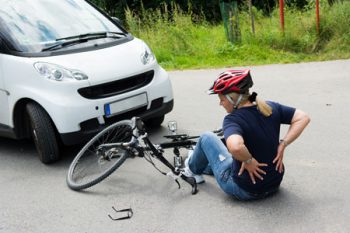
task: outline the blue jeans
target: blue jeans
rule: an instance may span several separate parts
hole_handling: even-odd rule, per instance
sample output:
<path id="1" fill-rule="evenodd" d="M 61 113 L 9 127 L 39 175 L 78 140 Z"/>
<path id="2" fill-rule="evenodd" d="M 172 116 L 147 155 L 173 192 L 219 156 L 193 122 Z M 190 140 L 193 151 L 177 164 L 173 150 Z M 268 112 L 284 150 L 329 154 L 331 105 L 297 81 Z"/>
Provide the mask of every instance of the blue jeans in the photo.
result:
<path id="1" fill-rule="evenodd" d="M 207 133 L 202 134 L 197 144 L 189 161 L 189 168 L 193 173 L 198 175 L 203 174 L 203 171 L 207 170 L 209 164 L 217 182 L 222 190 L 226 193 L 235 197 L 240 200 L 250 200 L 262 198 L 256 195 L 248 193 L 239 187 L 234 181 L 232 175 L 232 167 L 233 159 L 231 154 L 226 147 L 221 141 L 215 134 L 210 132 L 205 132 Z"/>

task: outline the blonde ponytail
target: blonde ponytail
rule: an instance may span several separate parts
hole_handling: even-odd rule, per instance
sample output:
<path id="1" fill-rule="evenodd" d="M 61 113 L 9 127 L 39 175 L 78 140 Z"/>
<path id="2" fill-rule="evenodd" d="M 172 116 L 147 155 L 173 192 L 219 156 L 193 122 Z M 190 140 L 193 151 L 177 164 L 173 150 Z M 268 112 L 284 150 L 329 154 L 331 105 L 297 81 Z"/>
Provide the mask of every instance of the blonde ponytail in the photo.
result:
<path id="1" fill-rule="evenodd" d="M 261 98 L 256 97 L 255 101 L 257 105 L 258 109 L 265 117 L 269 117 L 272 113 L 272 110 L 271 106 L 268 105 L 265 101 L 260 99 Z"/>

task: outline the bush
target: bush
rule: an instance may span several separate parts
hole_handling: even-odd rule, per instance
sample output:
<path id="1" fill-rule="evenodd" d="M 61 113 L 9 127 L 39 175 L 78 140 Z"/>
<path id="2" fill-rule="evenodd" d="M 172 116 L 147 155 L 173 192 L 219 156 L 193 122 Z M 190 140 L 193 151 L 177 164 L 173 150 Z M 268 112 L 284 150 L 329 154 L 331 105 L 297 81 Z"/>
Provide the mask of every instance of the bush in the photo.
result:
<path id="1" fill-rule="evenodd" d="M 125 11 L 128 8 L 135 12 L 136 14 L 140 14 L 143 9 L 142 8 L 146 9 L 155 10 L 162 4 L 170 5 L 175 4 L 184 11 L 188 11 L 190 8 L 193 16 L 192 20 L 195 20 L 199 16 L 205 15 L 206 20 L 212 23 L 217 23 L 221 21 L 221 16 L 219 6 L 219 1 L 235 1 L 233 0 L 205 0 L 207 1 L 199 0 L 154 0 L 150 1 L 142 0 L 90 0 L 99 6 L 107 11 L 110 15 L 118 17 L 124 20 L 126 18 Z M 278 0 L 252 0 L 252 3 L 257 9 L 262 11 L 265 15 L 269 15 L 275 8 L 278 4 Z M 287 6 L 294 6 L 301 10 L 307 4 L 307 0 L 285 0 Z M 244 8 L 246 4 L 246 0 L 235 0 L 238 2 L 239 6 Z M 331 1 L 337 1 L 335 0 L 328 0 Z"/>
<path id="2" fill-rule="evenodd" d="M 212 67 L 254 65 L 260 64 L 281 63 L 346 58 L 350 58 L 350 30 L 348 26 L 350 21 L 350 2 L 337 2 L 330 7 L 327 0 L 321 0 L 321 22 L 320 35 L 316 33 L 315 12 L 315 7 L 312 2 L 301 11 L 294 7 L 286 7 L 285 16 L 285 31 L 283 35 L 280 29 L 279 13 L 278 9 L 273 10 L 270 16 L 266 16 L 264 11 L 253 8 L 255 19 L 255 36 L 251 31 L 250 17 L 246 11 L 241 10 L 239 17 L 242 38 L 239 43 L 232 44 L 227 41 L 222 23 L 214 24 L 208 22 L 204 16 L 198 15 L 194 21 L 194 14 L 190 9 L 183 11 L 179 5 L 162 3 L 156 10 L 141 8 L 140 13 L 127 7 L 126 14 L 126 24 L 131 33 L 147 42 L 155 53 L 159 63 L 169 69 L 205 68 Z"/>

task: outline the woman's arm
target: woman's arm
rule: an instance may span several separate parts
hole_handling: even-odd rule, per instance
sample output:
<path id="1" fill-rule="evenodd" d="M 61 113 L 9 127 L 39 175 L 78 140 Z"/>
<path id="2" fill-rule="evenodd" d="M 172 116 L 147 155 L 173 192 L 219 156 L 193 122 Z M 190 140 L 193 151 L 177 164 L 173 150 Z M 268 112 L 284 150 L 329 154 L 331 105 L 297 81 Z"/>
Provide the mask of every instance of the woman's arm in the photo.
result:
<path id="1" fill-rule="evenodd" d="M 241 175 L 245 169 L 247 170 L 253 183 L 255 184 L 256 183 L 255 178 L 256 177 L 262 180 L 263 180 L 262 174 L 263 176 L 267 173 L 259 167 L 269 166 L 265 163 L 260 163 L 255 159 L 253 157 L 248 150 L 244 143 L 242 136 L 238 135 L 232 135 L 228 137 L 226 141 L 227 147 L 229 151 L 235 159 L 241 161 L 242 165 L 240 171 L 239 170 L 239 175 Z"/>
<path id="2" fill-rule="evenodd" d="M 284 149 L 301 135 L 301 134 L 310 121 L 310 117 L 304 112 L 298 109 L 297 109 L 294 114 L 289 128 L 286 134 L 281 141 L 278 148 L 277 154 L 274 160 L 273 159 L 273 163 L 276 163 L 276 169 L 280 172 L 284 171 L 283 170 L 283 161 Z"/>

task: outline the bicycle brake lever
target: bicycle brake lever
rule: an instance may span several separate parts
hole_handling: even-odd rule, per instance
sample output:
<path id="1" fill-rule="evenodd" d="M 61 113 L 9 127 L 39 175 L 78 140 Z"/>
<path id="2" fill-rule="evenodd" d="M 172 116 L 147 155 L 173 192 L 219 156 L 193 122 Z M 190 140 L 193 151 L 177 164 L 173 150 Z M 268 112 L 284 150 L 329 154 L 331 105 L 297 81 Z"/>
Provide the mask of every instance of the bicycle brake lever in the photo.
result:
<path id="1" fill-rule="evenodd" d="M 179 182 L 176 178 L 175 182 L 178 184 L 178 189 L 182 188 L 181 187 Z"/>
<path id="2" fill-rule="evenodd" d="M 174 135 L 164 135 L 163 137 L 170 139 L 182 139 L 188 137 L 188 135 L 186 134 L 178 134 Z"/>

